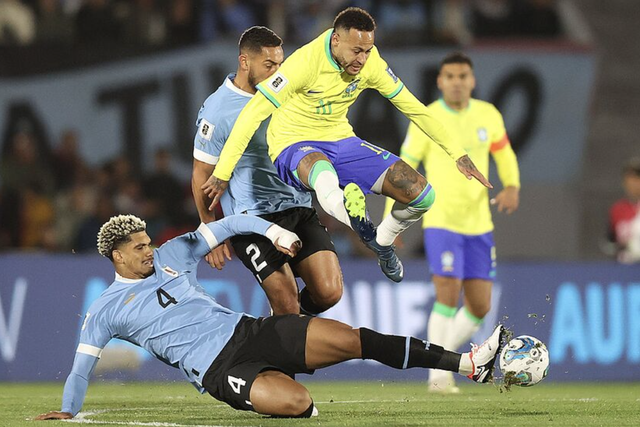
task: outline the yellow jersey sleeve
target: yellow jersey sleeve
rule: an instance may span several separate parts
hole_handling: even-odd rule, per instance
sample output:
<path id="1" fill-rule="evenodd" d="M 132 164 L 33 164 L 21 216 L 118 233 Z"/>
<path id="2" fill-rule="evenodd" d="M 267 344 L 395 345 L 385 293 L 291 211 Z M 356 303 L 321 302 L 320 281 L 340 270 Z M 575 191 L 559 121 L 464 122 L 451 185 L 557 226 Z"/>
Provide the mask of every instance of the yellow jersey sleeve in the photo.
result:
<path id="1" fill-rule="evenodd" d="M 284 62 L 277 72 L 269 78 L 257 85 L 257 88 L 277 109 L 297 92 L 301 91 L 313 81 L 317 75 L 317 55 L 313 55 L 313 50 L 310 45 L 306 45 L 296 51 L 288 58 Z"/>
<path id="2" fill-rule="evenodd" d="M 368 86 L 375 89 L 383 96 L 387 98 L 406 116 L 414 123 L 432 140 L 437 144 L 451 157 L 456 160 L 467 154 L 463 148 L 450 138 L 442 124 L 432 116 L 425 106 L 410 92 L 393 72 L 386 62 L 380 55 L 375 46 L 367 62 L 367 66 L 371 65 Z"/>
<path id="3" fill-rule="evenodd" d="M 493 119 L 495 124 L 492 129 L 490 151 L 494 160 L 503 187 L 507 187 L 511 186 L 520 188 L 520 181 L 519 168 L 516 155 L 511 146 L 505 127 L 503 118 L 499 111 L 493 108 L 495 114 Z"/>
<path id="4" fill-rule="evenodd" d="M 315 68 L 312 62 L 313 56 L 309 55 L 310 49 L 305 46 L 292 54 L 282 65 L 276 73 L 266 80 L 257 85 L 258 92 L 243 109 L 238 118 L 220 155 L 219 161 L 212 175 L 228 182 L 239 160 L 246 149 L 252 137 L 264 120 L 268 118 L 271 114 L 296 92 L 303 89 L 315 76 Z"/>
<path id="5" fill-rule="evenodd" d="M 386 62 L 380 55 L 376 47 L 374 46 L 368 59 L 366 65 L 368 73 L 367 79 L 368 81 L 367 86 L 378 91 L 383 96 L 388 99 L 392 99 L 404 88 L 404 84 L 402 82 L 393 72 Z"/>
<path id="6" fill-rule="evenodd" d="M 422 132 L 431 140 L 440 146 L 453 160 L 457 160 L 468 153 L 456 142 L 450 138 L 445 128 L 429 111 L 426 106 L 419 101 L 406 87 L 395 96 L 390 101 L 406 116 L 419 127 Z"/>
<path id="7" fill-rule="evenodd" d="M 415 169 L 419 166 L 422 161 L 427 158 L 430 147 L 430 141 L 426 135 L 413 123 L 410 122 L 405 139 L 401 147 L 400 156 L 404 161 Z"/>
<path id="8" fill-rule="evenodd" d="M 245 106 L 238 117 L 230 134 L 222 150 L 217 164 L 214 170 L 213 175 L 219 179 L 229 181 L 234 170 L 238 162 L 245 151 L 250 141 L 262 122 L 268 118 L 276 108 L 267 98 L 257 93 Z"/>

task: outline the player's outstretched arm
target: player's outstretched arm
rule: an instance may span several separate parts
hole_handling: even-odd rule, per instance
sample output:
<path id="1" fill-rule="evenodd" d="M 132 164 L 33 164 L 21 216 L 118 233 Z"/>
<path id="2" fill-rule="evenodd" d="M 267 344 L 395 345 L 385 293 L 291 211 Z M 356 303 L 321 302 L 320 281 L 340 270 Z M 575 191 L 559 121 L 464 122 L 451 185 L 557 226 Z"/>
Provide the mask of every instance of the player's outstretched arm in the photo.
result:
<path id="1" fill-rule="evenodd" d="M 209 244 L 210 248 L 216 247 L 219 243 L 235 235 L 256 233 L 264 236 L 271 240 L 275 247 L 280 251 L 291 256 L 295 256 L 301 247 L 301 243 L 299 237 L 295 234 L 277 225 L 258 217 L 246 215 L 233 215 L 215 222 L 200 226 L 199 230 L 204 236 Z"/>
<path id="2" fill-rule="evenodd" d="M 261 93 L 257 93 L 245 106 L 238 117 L 228 138 L 220 154 L 219 160 L 213 173 L 215 177 L 224 182 L 228 182 L 238 162 L 245 151 L 251 139 L 259 127 L 261 123 L 265 120 L 275 111 L 276 107 Z M 215 198 L 209 191 L 207 193 L 209 197 Z M 214 206 L 219 198 L 214 199 Z M 220 194 L 224 191 L 225 187 Z"/>
<path id="3" fill-rule="evenodd" d="M 34 419 L 39 420 L 71 419 L 80 411 L 86 395 L 90 376 L 99 358 L 83 353 L 76 353 L 72 370 L 65 383 L 61 411 L 52 411 L 39 415 Z"/>
<path id="4" fill-rule="evenodd" d="M 398 94 L 391 98 L 391 102 L 414 123 L 432 140 L 442 148 L 452 159 L 456 160 L 457 168 L 469 179 L 475 178 L 487 188 L 494 188 L 491 184 L 475 166 L 462 147 L 450 138 L 445 129 L 439 121 L 432 117 L 426 106 L 419 101 L 405 86 Z"/>

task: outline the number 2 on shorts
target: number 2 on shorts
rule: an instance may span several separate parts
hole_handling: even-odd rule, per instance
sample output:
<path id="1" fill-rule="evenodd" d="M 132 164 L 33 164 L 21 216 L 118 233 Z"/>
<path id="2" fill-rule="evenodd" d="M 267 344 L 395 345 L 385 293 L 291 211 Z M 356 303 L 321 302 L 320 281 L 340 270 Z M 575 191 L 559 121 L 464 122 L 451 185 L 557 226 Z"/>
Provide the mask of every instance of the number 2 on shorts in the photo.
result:
<path id="1" fill-rule="evenodd" d="M 256 272 L 260 272 L 267 265 L 266 261 L 263 261 L 259 264 L 257 264 L 257 260 L 261 254 L 258 246 L 254 243 L 253 243 L 247 247 L 246 252 L 249 256 L 251 253 L 251 261 L 254 267 Z"/>

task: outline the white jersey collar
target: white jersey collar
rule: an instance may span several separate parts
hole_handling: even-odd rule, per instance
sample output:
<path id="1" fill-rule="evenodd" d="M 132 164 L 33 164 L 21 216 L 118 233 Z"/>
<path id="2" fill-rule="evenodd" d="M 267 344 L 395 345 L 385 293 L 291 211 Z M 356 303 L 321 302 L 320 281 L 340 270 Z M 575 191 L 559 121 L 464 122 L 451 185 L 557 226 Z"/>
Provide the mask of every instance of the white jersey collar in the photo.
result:
<path id="1" fill-rule="evenodd" d="M 244 91 L 236 86 L 234 84 L 232 79 L 236 76 L 235 74 L 231 74 L 226 78 L 225 82 L 225 86 L 229 89 L 238 94 L 242 96 L 251 98 L 253 95 L 249 93 Z"/>
<path id="2" fill-rule="evenodd" d="M 119 282 L 126 283 L 137 283 L 145 279 L 132 279 L 126 278 L 120 275 L 116 272 L 115 275 L 115 280 Z"/>

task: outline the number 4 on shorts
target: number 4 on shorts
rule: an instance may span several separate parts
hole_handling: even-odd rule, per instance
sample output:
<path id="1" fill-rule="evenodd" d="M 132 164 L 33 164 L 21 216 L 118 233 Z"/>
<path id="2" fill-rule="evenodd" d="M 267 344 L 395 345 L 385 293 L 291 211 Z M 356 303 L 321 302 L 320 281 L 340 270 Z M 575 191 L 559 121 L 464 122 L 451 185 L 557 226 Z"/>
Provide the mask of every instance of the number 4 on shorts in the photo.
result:
<path id="1" fill-rule="evenodd" d="M 231 387 L 236 394 L 240 394 L 240 387 L 246 385 L 246 381 L 240 378 L 232 377 L 234 376 L 229 375 L 228 378 L 228 382 Z"/>

